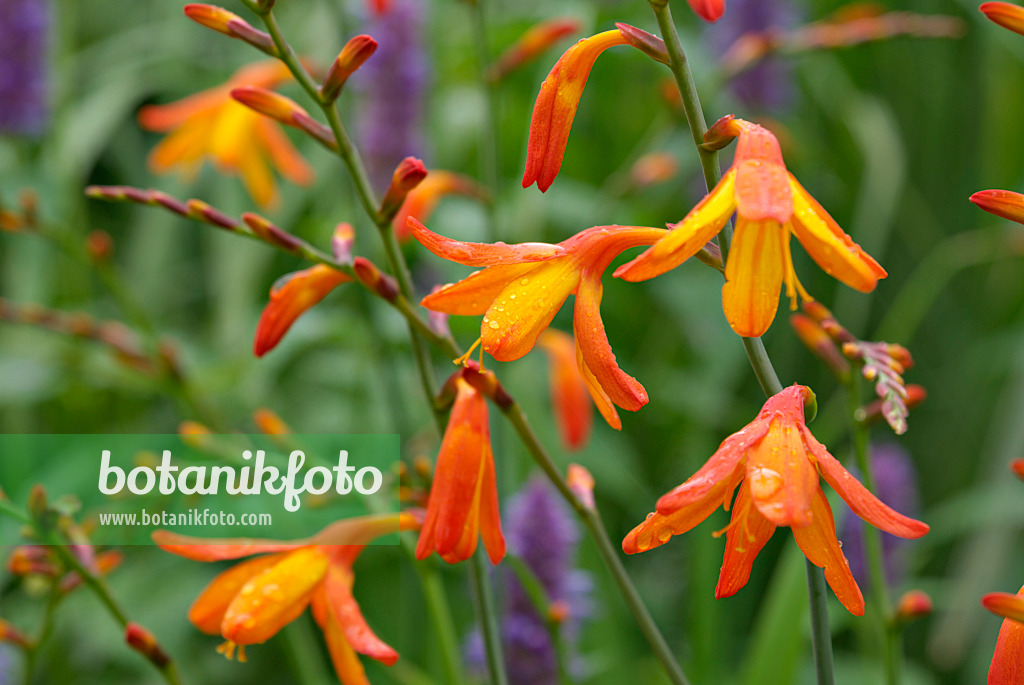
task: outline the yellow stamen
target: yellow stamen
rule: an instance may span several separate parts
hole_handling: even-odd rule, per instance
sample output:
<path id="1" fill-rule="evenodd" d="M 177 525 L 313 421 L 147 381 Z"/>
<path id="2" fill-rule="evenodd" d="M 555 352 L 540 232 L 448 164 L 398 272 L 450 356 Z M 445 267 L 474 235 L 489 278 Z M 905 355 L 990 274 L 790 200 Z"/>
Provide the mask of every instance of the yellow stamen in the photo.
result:
<path id="1" fill-rule="evenodd" d="M 467 352 L 453 361 L 454 365 L 465 365 L 467 361 L 473 352 L 476 348 L 481 342 L 481 338 L 478 338 L 467 351 Z M 482 357 L 483 351 L 481 348 L 481 368 L 483 359 Z"/>
<path id="2" fill-rule="evenodd" d="M 237 645 L 233 641 L 228 640 L 220 645 L 216 648 L 217 653 L 223 654 L 227 660 L 234 660 L 235 652 Z"/>
<path id="3" fill-rule="evenodd" d="M 794 311 L 798 309 L 797 294 L 805 301 L 815 301 L 804 288 L 796 275 L 793 263 L 791 251 L 791 226 L 788 222 L 784 227 L 783 246 L 784 274 L 784 279 L 787 297 L 791 300 L 790 308 Z"/>
<path id="4" fill-rule="evenodd" d="M 748 531 L 746 518 L 750 507 L 753 501 L 751 498 L 747 498 L 743 504 L 741 509 L 733 512 L 732 518 L 729 524 L 725 527 L 711 534 L 716 538 L 720 537 L 734 527 L 742 522 L 744 532 Z M 737 551 L 741 552 L 745 551 L 741 548 L 737 548 Z M 748 532 L 747 537 L 750 537 Z"/>

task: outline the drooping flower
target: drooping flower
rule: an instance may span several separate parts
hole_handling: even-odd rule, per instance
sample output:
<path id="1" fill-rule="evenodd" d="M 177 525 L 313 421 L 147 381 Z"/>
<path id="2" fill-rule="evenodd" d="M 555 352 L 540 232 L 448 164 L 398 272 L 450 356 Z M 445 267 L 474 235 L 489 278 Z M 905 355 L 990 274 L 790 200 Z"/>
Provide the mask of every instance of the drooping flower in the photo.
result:
<path id="1" fill-rule="evenodd" d="M 590 437 L 591 425 L 591 402 L 588 389 L 577 362 L 576 345 L 572 336 L 552 328 L 547 328 L 538 339 L 539 345 L 547 352 L 550 359 L 550 386 L 555 418 L 565 445 L 569 450 L 578 450 L 585 446 Z"/>
<path id="2" fill-rule="evenodd" d="M 575 293 L 574 322 L 578 366 L 597 407 L 609 424 L 619 430 L 622 424 L 613 405 L 635 412 L 649 401 L 642 385 L 618 367 L 599 314 L 603 290 L 601 276 L 612 260 L 625 250 L 654 243 L 667 233 L 664 229 L 632 226 L 601 226 L 587 229 L 556 245 L 543 243 L 491 244 L 461 242 L 438 235 L 410 217 L 409 226 L 416 239 L 436 255 L 467 266 L 487 267 L 456 283 L 448 285 L 423 299 L 422 304 L 429 309 L 460 315 L 483 315 L 481 338 L 483 349 L 499 361 L 513 361 L 529 352 L 569 295 Z"/>
<path id="3" fill-rule="evenodd" d="M 318 303 L 335 288 L 343 283 L 351 281 L 352 277 L 322 263 L 304 270 L 290 274 L 277 281 L 271 289 L 269 302 L 262 313 L 258 324 L 254 341 L 254 354 L 260 358 L 276 346 L 298 318 L 309 309 Z"/>
<path id="4" fill-rule="evenodd" d="M 407 221 L 410 216 L 422 222 L 428 221 L 436 206 L 444 196 L 454 194 L 462 195 L 480 200 L 487 199 L 488 192 L 474 180 L 465 176 L 444 170 L 431 170 L 423 181 L 411 190 L 392 221 L 392 227 L 396 237 L 401 242 L 406 242 L 411 236 Z"/>
<path id="5" fill-rule="evenodd" d="M 795 275 L 790 249 L 790 234 L 794 234 L 812 258 L 829 274 L 859 291 L 870 292 L 887 272 L 855 243 L 786 169 L 776 137 L 761 126 L 727 116 L 716 122 L 705 137 L 705 144 L 721 148 L 737 136 L 739 140 L 733 164 L 712 191 L 657 244 L 615 271 L 615 276 L 634 282 L 650 279 L 676 267 L 696 253 L 721 230 L 735 211 L 738 220 L 725 269 L 726 282 L 723 288 L 723 309 L 731 328 L 742 337 L 757 337 L 766 332 L 775 317 L 783 284 L 795 310 L 798 294 L 806 300 L 811 300 Z"/>
<path id="6" fill-rule="evenodd" d="M 222 635 L 227 642 L 217 649 L 232 659 L 237 649 L 239 661 L 245 661 L 244 646 L 265 642 L 311 605 L 314 617 L 323 632 L 337 675 L 343 685 L 368 685 L 364 670 L 356 655 L 363 654 L 391 666 L 398 658 L 397 652 L 377 637 L 366 623 L 352 593 L 354 577 L 353 564 L 366 545 L 382 535 L 419 528 L 417 518 L 409 513 L 367 516 L 336 522 L 307 540 L 287 542 L 249 539 L 204 540 L 162 531 L 153 533 L 153 540 L 164 550 L 193 560 L 210 561 L 237 559 L 257 554 L 265 555 L 238 564 L 217 576 L 196 599 L 189 612 L 189 620 L 203 632 Z"/>
<path id="7" fill-rule="evenodd" d="M 715 598 L 732 596 L 747 583 L 754 559 L 778 526 L 789 526 L 799 547 L 812 563 L 824 569 L 825 577 L 841 603 L 854 615 L 864 614 L 864 600 L 837 540 L 831 508 L 818 483 L 819 472 L 857 516 L 883 530 L 905 538 L 918 538 L 928 532 L 928 525 L 897 513 L 871 494 L 816 440 L 804 424 L 804 405 L 814 396 L 808 387 L 793 385 L 768 400 L 755 420 L 725 440 L 704 466 L 687 481 L 659 499 L 656 512 L 631 531 L 622 544 L 628 554 L 646 551 L 665 543 L 674 535 L 685 533 L 704 520 L 721 505 L 728 510 L 733 491 L 739 486 L 729 525 L 715 536 L 726 533 L 726 549 Z"/>
<path id="8" fill-rule="evenodd" d="M 416 557 L 422 560 L 436 551 L 447 563 L 456 563 L 472 557 L 481 536 L 491 562 L 497 565 L 505 555 L 505 541 L 502 533 L 494 461 L 490 439 L 487 401 L 479 386 L 485 374 L 472 365 L 459 370 L 449 381 L 449 386 L 454 386 L 455 400 L 438 455 L 424 523 L 416 549 Z"/>
<path id="9" fill-rule="evenodd" d="M 195 176 L 205 159 L 210 159 L 221 172 L 239 174 L 250 195 L 260 206 L 271 206 L 278 201 L 278 193 L 270 166 L 276 167 L 281 174 L 297 184 L 306 185 L 312 181 L 313 172 L 276 123 L 235 101 L 230 94 L 233 89 L 249 86 L 270 89 L 291 78 L 289 70 L 281 62 L 273 60 L 248 65 L 237 71 L 227 83 L 169 104 L 143 107 L 138 116 L 140 125 L 148 130 L 170 133 L 150 152 L 149 165 L 156 173 L 163 173 L 177 167 L 187 176 Z"/>
<path id="10" fill-rule="evenodd" d="M 1005 617 L 999 633 L 988 676 L 988 685 L 1024 685 L 1024 587 L 1015 595 L 1004 593 L 990 593 L 982 599 L 983 606 L 994 613 Z"/>

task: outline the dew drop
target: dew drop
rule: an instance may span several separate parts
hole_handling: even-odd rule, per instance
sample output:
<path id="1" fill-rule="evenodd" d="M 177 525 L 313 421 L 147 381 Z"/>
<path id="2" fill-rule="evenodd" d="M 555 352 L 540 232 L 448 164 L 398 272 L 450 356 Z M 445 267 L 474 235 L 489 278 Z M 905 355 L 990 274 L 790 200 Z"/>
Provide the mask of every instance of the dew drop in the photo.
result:
<path id="1" fill-rule="evenodd" d="M 529 279 L 527 278 L 522 278 L 520 282 L 522 286 L 523 285 L 528 285 L 529 281 Z"/>
<path id="2" fill-rule="evenodd" d="M 500 328 L 498 322 L 492 320 L 492 321 L 489 322 L 489 327 L 492 329 L 496 329 Z"/>

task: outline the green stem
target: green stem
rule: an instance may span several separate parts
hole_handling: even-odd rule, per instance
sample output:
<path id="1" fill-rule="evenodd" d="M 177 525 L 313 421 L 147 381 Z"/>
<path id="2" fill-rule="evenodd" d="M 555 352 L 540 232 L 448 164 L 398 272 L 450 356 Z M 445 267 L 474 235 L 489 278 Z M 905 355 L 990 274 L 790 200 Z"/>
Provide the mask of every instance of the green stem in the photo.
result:
<path id="1" fill-rule="evenodd" d="M 428 614 L 432 623 L 433 633 L 438 643 L 442 665 L 448 685 L 461 685 L 466 682 L 462 669 L 458 640 L 446 595 L 435 565 L 429 559 L 424 562 L 417 562 L 412 544 L 403 536 L 402 547 L 418 575 L 423 592 Z"/>
<path id="2" fill-rule="evenodd" d="M 585 505 L 573 492 L 539 441 L 518 404 L 513 401 L 501 408 L 535 461 L 545 473 L 564 498 L 577 513 L 597 547 L 600 556 L 607 570 L 613 578 L 622 597 L 669 679 L 675 685 L 689 685 L 689 682 L 639 595 L 622 564 L 597 511 Z"/>
<path id="3" fill-rule="evenodd" d="M 896 685 L 900 682 L 901 660 L 901 636 L 898 628 L 891 627 L 891 603 L 884 565 L 884 556 L 880 532 L 873 526 L 867 525 L 862 527 L 871 587 L 871 599 L 874 628 L 885 669 L 887 685 Z M 860 373 L 853 372 L 848 385 L 849 410 L 852 422 L 852 441 L 855 460 L 862 475 L 863 484 L 870 492 L 876 492 L 876 486 L 869 454 L 869 430 L 866 424 L 853 418 L 863 403 Z"/>
<path id="4" fill-rule="evenodd" d="M 485 551 L 481 546 L 473 556 L 471 563 L 471 575 L 481 631 L 492 685 L 508 685 L 496 608 L 493 601 L 493 595 L 487 568 L 488 562 Z"/>
<path id="5" fill-rule="evenodd" d="M 717 153 L 706 150 L 702 145 L 707 126 L 694 81 L 673 20 L 667 0 L 649 0 L 655 14 L 670 58 L 670 68 L 674 76 L 682 98 L 683 106 L 700 160 L 706 184 L 709 191 L 719 182 L 721 175 Z M 822 570 L 806 560 L 812 629 L 812 642 L 819 685 L 829 685 L 834 682 L 834 673 L 831 638 L 827 609 L 827 594 Z M 771 397 L 783 389 L 760 338 L 742 337 L 742 341 L 751 366 L 766 396 Z M 727 223 L 719 235 L 722 264 L 726 264 L 732 233 L 732 225 Z"/>
<path id="6" fill-rule="evenodd" d="M 41 625 L 37 634 L 29 646 L 24 649 L 25 659 L 23 676 L 25 685 L 31 685 L 39 650 L 48 638 L 52 630 L 56 609 L 63 595 L 59 586 L 59 581 L 55 579 L 50 590 Z"/>

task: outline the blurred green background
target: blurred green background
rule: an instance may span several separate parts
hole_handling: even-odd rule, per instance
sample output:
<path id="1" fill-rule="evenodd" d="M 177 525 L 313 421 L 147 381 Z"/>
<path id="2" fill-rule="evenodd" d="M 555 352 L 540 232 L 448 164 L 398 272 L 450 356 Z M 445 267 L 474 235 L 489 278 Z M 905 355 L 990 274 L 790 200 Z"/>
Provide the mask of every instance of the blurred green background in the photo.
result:
<path id="1" fill-rule="evenodd" d="M 1024 233 L 966 201 L 978 189 L 1024 187 L 1024 39 L 988 22 L 973 2 L 890 0 L 884 9 L 958 16 L 966 29 L 957 40 L 907 37 L 787 56 L 790 98 L 764 112 L 743 103 L 718 79 L 713 31 L 677 0 L 672 5 L 710 122 L 727 113 L 776 122 L 789 168 L 840 224 L 890 272 L 871 296 L 831 281 L 799 248 L 793 251 L 801 280 L 856 336 L 904 344 L 917 362 L 906 378 L 929 391 L 902 438 L 876 425 L 874 439 L 901 444 L 916 464 L 922 517 L 932 534 L 909 546 L 907 572 L 892 593 L 922 587 L 935 601 L 935 614 L 906 628 L 906 683 L 982 683 L 1001 622 L 978 605 L 986 591 L 1015 591 L 1024 580 L 1024 488 L 1006 468 L 1024 449 Z M 51 52 L 52 119 L 41 138 L 0 137 L 0 201 L 12 209 L 26 187 L 38 195 L 39 223 L 64 244 L 27 232 L 0 233 L 0 297 L 125 322 L 148 344 L 158 337 L 173 342 L 186 385 L 158 381 L 121 363 L 106 347 L 26 325 L 0 322 L 0 432 L 174 433 L 185 418 L 222 430 L 254 432 L 253 410 L 269 407 L 300 433 L 401 433 L 405 457 L 436 456 L 438 440 L 420 390 L 402 319 L 357 287 L 342 287 L 300 320 L 278 348 L 260 360 L 251 355 L 252 334 L 274 280 L 307 265 L 271 249 L 152 208 L 89 201 L 82 192 L 87 184 L 129 184 L 202 199 L 233 216 L 256 209 L 237 178 L 218 175 L 208 164 L 194 181 L 152 174 L 144 160 L 160 136 L 140 130 L 135 117 L 140 105 L 172 101 L 225 81 L 236 68 L 262 55 L 186 20 L 178 3 L 54 0 Z M 546 358 L 538 351 L 513 364 L 490 363 L 524 407 L 562 468 L 576 460 L 594 473 L 599 508 L 615 541 L 652 510 L 657 496 L 689 477 L 723 438 L 752 419 L 764 399 L 721 312 L 720 275 L 694 262 L 668 274 L 637 286 L 605 277 L 604 321 L 620 365 L 644 384 L 652 401 L 615 432 L 598 421 L 588 447 L 576 455 L 561 449 L 549 406 Z M 479 202 L 446 198 L 427 225 L 441 233 L 466 240 L 558 241 L 592 225 L 677 222 L 704 193 L 689 131 L 658 92 L 669 71 L 632 49 L 611 50 L 598 60 L 582 99 L 559 178 L 546 194 L 520 187 L 530 115 L 539 84 L 569 38 L 496 86 L 500 169 L 493 228 Z M 712 598 L 724 544 L 709 535 L 726 521 L 721 511 L 692 533 L 624 562 L 694 683 L 811 683 L 802 561 L 788 531 L 780 531 L 757 559 L 749 585 L 733 599 Z M 328 674 L 322 641 L 308 617 L 269 643 L 248 649 L 248 664 L 228 663 L 185 618 L 186 608 L 216 569 L 139 546 L 109 578 L 114 595 L 169 648 L 188 683 L 300 682 L 299 671 Z M 422 122 L 424 163 L 480 178 L 479 148 L 488 124 L 469 4 L 449 0 L 423 4 L 428 81 Z M 422 627 L 424 608 L 415 574 L 396 548 L 368 551 L 357 564 L 355 592 L 370 625 L 404 657 L 390 670 L 364 658 L 373 683 L 415 683 L 418 671 L 441 683 L 435 643 Z M 149 683 L 157 679 L 89 593 L 80 590 L 67 599 L 41 657 L 37 683 Z M 291 130 L 288 134 L 317 172 L 309 189 L 282 182 L 282 204 L 265 214 L 278 225 L 326 249 L 337 221 L 355 225 L 358 252 L 384 264 L 382 250 L 338 160 Z M 586 683 L 659 683 L 663 677 L 588 541 L 581 540 L 578 561 L 593 577 L 593 612 L 583 625 L 580 648 Z M 646 2 L 491 2 L 486 3 L 489 49 L 496 56 L 537 20 L 562 15 L 580 18 L 587 36 L 623 21 L 657 32 Z M 814 387 L 821 409 L 812 430 L 844 462 L 850 450 L 841 388 L 791 333 L 783 310 L 764 340 L 784 382 Z M 326 66 L 347 38 L 365 30 L 367 8 L 360 2 L 278 0 L 276 13 L 291 43 L 312 61 Z M 839 682 L 876 682 L 879 666 L 865 649 L 865 627 L 830 599 Z M 492 419 L 500 492 L 505 502 L 533 470 L 528 456 L 498 415 Z M 29 630 L 37 623 L 43 600 L 8 574 L 0 576 L 0 615 Z M 128 291 L 120 302 L 80 250 L 88 233 L 101 228 L 113 237 L 113 269 Z M 629 187 L 629 168 L 651 150 L 672 153 L 680 168 L 674 179 L 645 188 Z M 470 272 L 405 245 L 421 293 Z M 474 621 L 464 569 L 439 564 L 460 630 L 468 635 Z M 794 23 L 823 19 L 842 6 L 839 0 L 792 0 Z M 477 317 L 453 317 L 450 327 L 464 348 L 476 337 Z M 359 117 L 361 92 L 356 82 L 341 98 L 347 122 Z M 15 682 L 18 658 L 8 651 L 9 682 Z M 568 331 L 572 314 L 565 309 L 554 324 Z M 439 375 L 452 367 L 435 353 Z M 294 84 L 281 90 L 305 103 Z"/>

